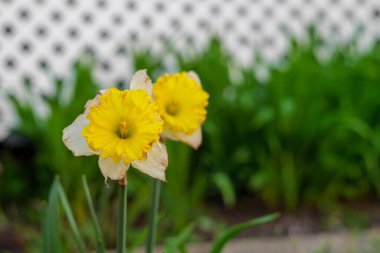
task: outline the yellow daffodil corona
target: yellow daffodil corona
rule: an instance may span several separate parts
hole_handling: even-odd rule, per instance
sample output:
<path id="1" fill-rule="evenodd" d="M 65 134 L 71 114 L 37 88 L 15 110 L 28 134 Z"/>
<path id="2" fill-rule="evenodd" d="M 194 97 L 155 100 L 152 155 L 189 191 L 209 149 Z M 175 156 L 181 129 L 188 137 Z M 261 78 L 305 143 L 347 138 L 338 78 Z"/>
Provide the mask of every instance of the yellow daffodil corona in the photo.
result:
<path id="1" fill-rule="evenodd" d="M 85 112 L 76 119 L 71 125 L 64 129 L 63 134 L 63 140 L 66 146 L 76 155 L 91 155 L 95 154 L 99 155 L 99 166 L 105 178 L 110 178 L 114 180 L 120 180 L 124 179 L 130 164 L 144 173 L 161 180 L 165 180 L 165 170 L 168 164 L 166 148 L 163 144 L 159 142 L 160 134 L 163 128 L 163 122 L 160 118 L 157 105 L 151 98 L 152 86 L 150 78 L 147 76 L 146 71 L 142 70 L 137 72 L 133 77 L 130 85 L 132 90 L 127 90 L 121 91 L 115 88 L 101 91 L 93 100 L 88 101 L 85 107 Z"/>
<path id="2" fill-rule="evenodd" d="M 153 143 L 159 142 L 159 136 L 162 130 L 163 122 L 159 119 L 158 109 L 155 103 L 150 103 L 150 97 L 144 90 L 129 90 L 121 91 L 111 87 L 107 92 L 100 97 L 100 103 L 89 108 L 90 112 L 88 113 L 87 118 L 90 122 L 83 130 L 82 134 L 86 139 L 89 146 L 92 150 L 99 151 L 99 156 L 105 158 L 112 157 L 117 164 L 122 157 L 126 165 L 135 160 L 143 160 L 144 156 L 152 147 Z"/>
<path id="3" fill-rule="evenodd" d="M 154 99 L 158 106 L 160 114 L 164 122 L 164 129 L 162 134 L 162 138 L 166 138 L 183 141 L 194 148 L 198 148 L 202 141 L 201 126 L 205 120 L 207 113 L 206 108 L 208 104 L 209 94 L 203 90 L 198 76 L 193 72 L 181 72 L 172 75 L 166 74 L 162 77 L 159 77 L 153 87 L 153 91 Z"/>

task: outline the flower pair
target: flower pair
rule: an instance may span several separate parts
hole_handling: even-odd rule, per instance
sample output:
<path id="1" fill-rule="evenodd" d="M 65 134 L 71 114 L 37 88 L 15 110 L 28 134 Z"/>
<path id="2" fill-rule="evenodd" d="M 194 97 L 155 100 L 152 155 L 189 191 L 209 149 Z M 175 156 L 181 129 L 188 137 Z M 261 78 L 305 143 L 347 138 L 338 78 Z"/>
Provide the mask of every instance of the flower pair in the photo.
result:
<path id="1" fill-rule="evenodd" d="M 183 72 L 170 75 L 166 74 L 158 79 L 154 86 L 145 70 L 139 70 L 132 78 L 130 85 L 130 90 L 121 91 L 115 88 L 110 88 L 99 92 L 94 99 L 88 101 L 85 106 L 85 111 L 75 119 L 73 123 L 63 130 L 63 140 L 66 146 L 77 156 L 99 155 L 99 168 L 106 179 L 121 180 L 126 178 L 126 173 L 131 165 L 142 172 L 152 177 L 165 181 L 165 173 L 168 163 L 168 157 L 165 145 L 161 141 L 167 139 L 178 140 L 188 144 L 194 148 L 198 148 L 202 140 L 201 126 L 205 120 L 208 101 L 208 95 L 202 88 L 198 76 L 193 72 Z"/>

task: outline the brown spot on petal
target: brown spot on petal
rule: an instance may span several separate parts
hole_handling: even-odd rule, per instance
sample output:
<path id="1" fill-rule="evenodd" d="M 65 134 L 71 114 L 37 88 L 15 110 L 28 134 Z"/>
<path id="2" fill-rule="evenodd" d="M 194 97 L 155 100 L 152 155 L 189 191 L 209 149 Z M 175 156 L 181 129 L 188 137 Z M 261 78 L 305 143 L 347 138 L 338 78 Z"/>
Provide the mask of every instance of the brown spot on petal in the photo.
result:
<path id="1" fill-rule="evenodd" d="M 119 185 L 127 185 L 127 181 L 126 177 L 123 177 L 123 178 L 119 180 Z"/>
<path id="2" fill-rule="evenodd" d="M 168 159 L 164 159 L 162 160 L 161 161 L 161 165 L 165 167 L 169 166 L 168 165 Z"/>

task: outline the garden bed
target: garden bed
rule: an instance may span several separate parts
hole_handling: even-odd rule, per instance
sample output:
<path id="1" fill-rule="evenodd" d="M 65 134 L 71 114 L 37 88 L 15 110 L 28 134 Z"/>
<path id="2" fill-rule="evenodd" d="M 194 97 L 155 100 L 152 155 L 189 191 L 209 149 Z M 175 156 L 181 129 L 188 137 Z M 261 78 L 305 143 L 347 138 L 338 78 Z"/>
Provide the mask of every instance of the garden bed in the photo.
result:
<path id="1" fill-rule="evenodd" d="M 307 253 L 364 253 L 377 253 L 380 246 L 380 228 L 377 228 L 358 233 L 352 232 L 342 232 L 332 233 L 332 232 L 308 235 L 301 235 L 272 238 L 247 238 L 235 240 L 228 244 L 222 253 Z M 206 243 L 190 245 L 189 250 L 190 253 L 201 253 L 208 252 L 212 244 Z M 135 252 L 137 253 L 144 252 L 142 249 Z M 159 248 L 154 252 L 162 252 Z"/>

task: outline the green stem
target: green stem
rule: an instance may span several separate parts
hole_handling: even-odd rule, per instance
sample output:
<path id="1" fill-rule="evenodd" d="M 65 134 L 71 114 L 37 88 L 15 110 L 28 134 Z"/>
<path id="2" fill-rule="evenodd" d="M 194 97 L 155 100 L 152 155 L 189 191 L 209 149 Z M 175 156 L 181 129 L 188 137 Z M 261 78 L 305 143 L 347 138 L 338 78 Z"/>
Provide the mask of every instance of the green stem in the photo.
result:
<path id="1" fill-rule="evenodd" d="M 126 202 L 127 196 L 127 187 L 125 184 L 119 183 L 119 214 L 118 221 L 117 242 L 117 253 L 125 253 L 126 251 L 126 224 L 127 204 L 127 200 Z"/>
<path id="2" fill-rule="evenodd" d="M 157 224 L 158 210 L 159 206 L 160 194 L 161 183 L 158 179 L 154 179 L 154 183 L 153 181 L 154 186 L 152 195 L 151 206 L 149 217 L 149 226 L 146 251 L 148 253 L 153 253 L 153 251 L 155 244 L 156 236 Z"/>

